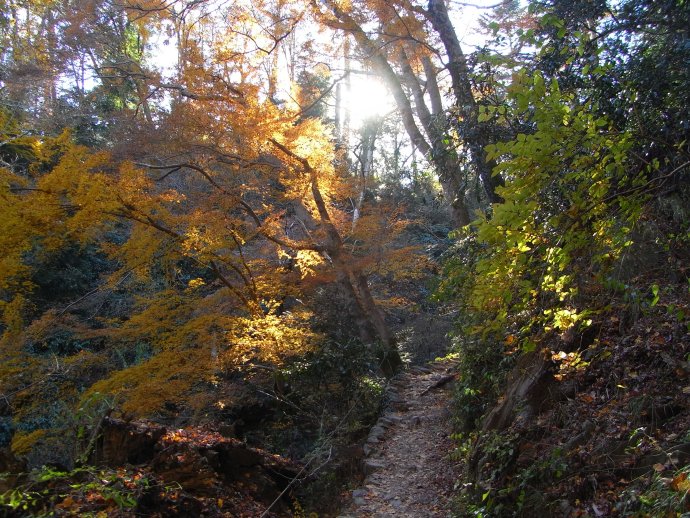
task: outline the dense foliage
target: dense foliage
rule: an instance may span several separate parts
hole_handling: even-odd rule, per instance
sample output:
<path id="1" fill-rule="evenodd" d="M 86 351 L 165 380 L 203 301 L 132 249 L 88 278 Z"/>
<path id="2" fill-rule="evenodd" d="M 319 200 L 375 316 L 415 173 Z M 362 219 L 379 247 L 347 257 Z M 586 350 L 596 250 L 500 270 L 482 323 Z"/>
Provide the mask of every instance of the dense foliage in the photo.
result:
<path id="1" fill-rule="evenodd" d="M 670 365 L 687 360 L 689 324 L 687 262 L 689 229 L 688 140 L 688 9 L 684 2 L 567 3 L 532 3 L 524 14 L 517 8 L 486 24 L 500 46 L 484 49 L 478 57 L 476 82 L 487 92 L 478 116 L 502 129 L 495 143 L 487 147 L 487 155 L 498 162 L 494 170 L 507 180 L 497 191 L 504 200 L 476 222 L 476 228 L 450 252 L 439 294 L 462 302 L 465 311 L 455 340 L 465 364 L 457 396 L 462 448 L 468 458 L 468 478 L 478 485 L 463 496 L 463 512 L 486 516 L 532 515 L 533 509 L 548 509 L 550 514 L 594 515 L 633 512 L 674 513 L 685 511 L 683 491 L 674 481 L 664 504 L 630 494 L 652 492 L 655 482 L 625 490 L 626 471 L 621 460 L 602 468 L 602 476 L 622 476 L 608 493 L 578 486 L 575 498 L 563 485 L 586 476 L 582 455 L 602 464 L 590 429 L 558 416 L 561 398 L 572 397 L 575 382 L 582 407 L 566 410 L 583 420 L 600 398 L 608 403 L 590 423 L 609 434 L 613 427 L 604 421 L 610 412 L 620 419 L 637 390 L 610 396 L 601 372 L 624 360 L 626 337 L 662 305 L 671 318 L 663 324 L 677 330 L 662 353 Z M 661 449 L 670 448 L 686 417 L 675 414 L 670 422 L 637 429 L 655 436 Z M 527 451 L 538 434 L 555 435 L 568 432 L 580 438 L 552 448 L 544 438 L 544 452 L 552 457 L 538 464 Z M 628 437 L 620 427 L 616 431 L 628 448 L 630 464 L 645 462 L 643 452 L 634 449 L 634 432 Z M 687 475 L 686 459 L 656 469 L 669 471 L 677 482 Z M 669 391 L 668 399 L 676 398 L 671 387 L 648 386 L 650 401 Z M 506 53 L 504 28 L 516 39 Z M 633 382 L 623 376 L 616 385 L 619 392 Z M 649 366 L 649 378 L 670 376 Z M 518 53 L 527 46 L 534 46 L 534 56 Z M 628 422 L 640 423 L 633 411 Z M 501 349 L 514 360 L 501 359 Z"/>

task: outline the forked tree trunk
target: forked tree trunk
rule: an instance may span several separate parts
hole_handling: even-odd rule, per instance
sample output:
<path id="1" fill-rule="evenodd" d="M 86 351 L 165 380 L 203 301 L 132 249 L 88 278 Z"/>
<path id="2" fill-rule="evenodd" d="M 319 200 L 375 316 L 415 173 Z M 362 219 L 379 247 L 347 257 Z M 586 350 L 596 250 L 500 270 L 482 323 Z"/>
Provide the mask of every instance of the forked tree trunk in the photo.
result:
<path id="1" fill-rule="evenodd" d="M 398 351 L 396 342 L 371 294 L 366 277 L 362 272 L 353 271 L 340 257 L 338 261 L 333 260 L 333 264 L 336 271 L 336 276 L 342 294 L 347 301 L 350 315 L 356 327 L 357 334 L 363 343 L 369 345 L 380 344 L 380 349 L 377 353 L 380 368 L 386 377 L 392 377 L 403 363 Z"/>

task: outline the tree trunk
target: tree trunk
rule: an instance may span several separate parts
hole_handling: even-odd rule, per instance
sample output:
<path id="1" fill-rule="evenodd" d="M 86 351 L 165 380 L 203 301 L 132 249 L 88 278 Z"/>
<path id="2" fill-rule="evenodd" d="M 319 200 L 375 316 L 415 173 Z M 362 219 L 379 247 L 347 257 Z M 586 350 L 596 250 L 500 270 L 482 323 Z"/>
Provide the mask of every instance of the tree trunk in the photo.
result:
<path id="1" fill-rule="evenodd" d="M 270 140 L 277 148 L 302 164 L 303 169 L 310 177 L 311 194 L 316 206 L 320 222 L 325 234 L 325 241 L 321 249 L 330 259 L 335 270 L 337 279 L 349 304 L 351 312 L 357 326 L 358 333 L 363 342 L 368 345 L 380 344 L 382 350 L 379 355 L 381 371 L 390 378 L 402 363 L 396 342 L 370 292 L 366 277 L 362 271 L 355 266 L 355 261 L 346 251 L 341 237 L 331 218 L 319 187 L 317 172 L 307 160 L 298 156 L 286 147 L 275 140 Z"/>
<path id="2" fill-rule="evenodd" d="M 361 150 L 358 158 L 359 162 L 358 173 L 358 193 L 354 205 L 352 224 L 353 231 L 360 217 L 366 192 L 367 184 L 372 172 L 376 142 L 383 120 L 381 119 L 367 121 L 360 131 L 360 137 Z"/>
<path id="3" fill-rule="evenodd" d="M 499 203 L 504 200 L 495 192 L 496 186 L 503 185 L 503 180 L 500 176 L 492 177 L 492 171 L 496 164 L 492 161 L 486 161 L 485 146 L 490 143 L 486 137 L 486 129 L 483 124 L 479 123 L 477 105 L 472 92 L 469 71 L 466 60 L 447 10 L 444 0 L 429 0 L 429 7 L 426 13 L 428 19 L 441 39 L 449 59 L 447 67 L 450 73 L 453 91 L 460 118 L 461 136 L 469 145 L 472 163 L 483 184 L 487 197 L 491 203 Z"/>
<path id="4" fill-rule="evenodd" d="M 382 52 L 368 36 L 352 17 L 343 11 L 333 3 L 327 0 L 326 4 L 342 25 L 339 28 L 352 34 L 356 42 L 369 58 L 374 69 L 386 82 L 401 113 L 403 125 L 414 146 L 423 154 L 427 156 L 434 166 L 440 179 L 444 190 L 444 194 L 450 203 L 453 223 L 458 227 L 464 226 L 470 223 L 471 219 L 464 200 L 464 193 L 456 190 L 461 184 L 460 178 L 449 178 L 458 173 L 458 166 L 457 161 L 449 167 L 453 157 L 448 153 L 440 153 L 438 148 L 434 149 L 434 145 L 440 145 L 442 138 L 436 138 L 437 132 L 428 136 L 431 141 L 427 140 L 418 127 L 410 100 L 405 92 L 398 76 Z M 425 110 L 423 94 L 416 103 L 417 109 L 428 114 L 428 109 Z M 427 121 L 431 127 L 431 118 L 427 117 Z"/>
<path id="5" fill-rule="evenodd" d="M 360 336 L 364 342 L 370 345 L 378 341 L 382 348 L 381 359 L 381 368 L 384 374 L 390 378 L 402 363 L 395 340 L 371 294 L 365 275 L 361 271 L 352 267 L 353 261 L 345 251 L 341 237 L 332 222 L 318 185 L 317 173 L 305 162 L 305 169 L 307 166 L 312 178 L 311 183 L 312 194 L 323 226 L 326 231 L 326 248 L 336 271 L 337 277 L 345 289 L 344 294 L 350 299 L 353 312 Z"/>

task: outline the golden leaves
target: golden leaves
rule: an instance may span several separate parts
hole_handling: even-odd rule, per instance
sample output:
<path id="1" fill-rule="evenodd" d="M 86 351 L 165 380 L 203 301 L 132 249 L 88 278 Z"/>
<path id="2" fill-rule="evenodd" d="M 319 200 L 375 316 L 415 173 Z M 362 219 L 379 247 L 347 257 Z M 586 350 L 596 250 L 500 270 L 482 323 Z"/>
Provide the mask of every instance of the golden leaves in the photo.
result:
<path id="1" fill-rule="evenodd" d="M 300 272 L 300 278 L 303 279 L 309 276 L 315 275 L 316 271 L 316 267 L 324 262 L 320 254 L 317 252 L 309 250 L 299 250 L 296 255 L 296 264 Z"/>
<path id="2" fill-rule="evenodd" d="M 205 379 L 210 371 L 211 355 L 208 348 L 195 347 L 184 350 L 162 351 L 142 363 L 116 372 L 109 377 L 96 383 L 85 392 L 82 398 L 83 402 L 96 393 L 115 395 L 122 402 L 121 407 L 122 411 L 138 416 L 146 416 L 163 408 L 166 403 L 179 403 L 193 386 Z"/>
<path id="3" fill-rule="evenodd" d="M 302 353 L 311 348 L 320 337 L 309 329 L 306 320 L 295 314 L 286 314 L 279 316 L 270 313 L 262 317 L 251 319 L 237 319 L 238 326 L 227 331 L 225 337 L 227 350 L 222 356 L 222 361 L 227 365 L 241 366 L 256 360 L 280 364 L 285 356 Z"/>

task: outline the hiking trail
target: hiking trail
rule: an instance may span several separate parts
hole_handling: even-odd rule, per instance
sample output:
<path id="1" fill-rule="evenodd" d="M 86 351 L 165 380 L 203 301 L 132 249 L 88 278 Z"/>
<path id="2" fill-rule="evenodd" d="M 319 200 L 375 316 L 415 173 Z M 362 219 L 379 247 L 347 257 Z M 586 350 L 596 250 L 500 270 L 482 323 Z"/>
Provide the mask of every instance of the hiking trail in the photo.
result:
<path id="1" fill-rule="evenodd" d="M 421 366 L 414 366 L 395 377 L 387 391 L 387 407 L 370 433 L 364 447 L 364 466 L 365 478 L 361 486 L 352 492 L 337 518 L 440 517 L 451 517 L 451 502 L 458 466 L 450 457 L 453 446 L 450 437 L 452 427 L 449 398 L 455 375 L 456 363 L 450 359 Z"/>

